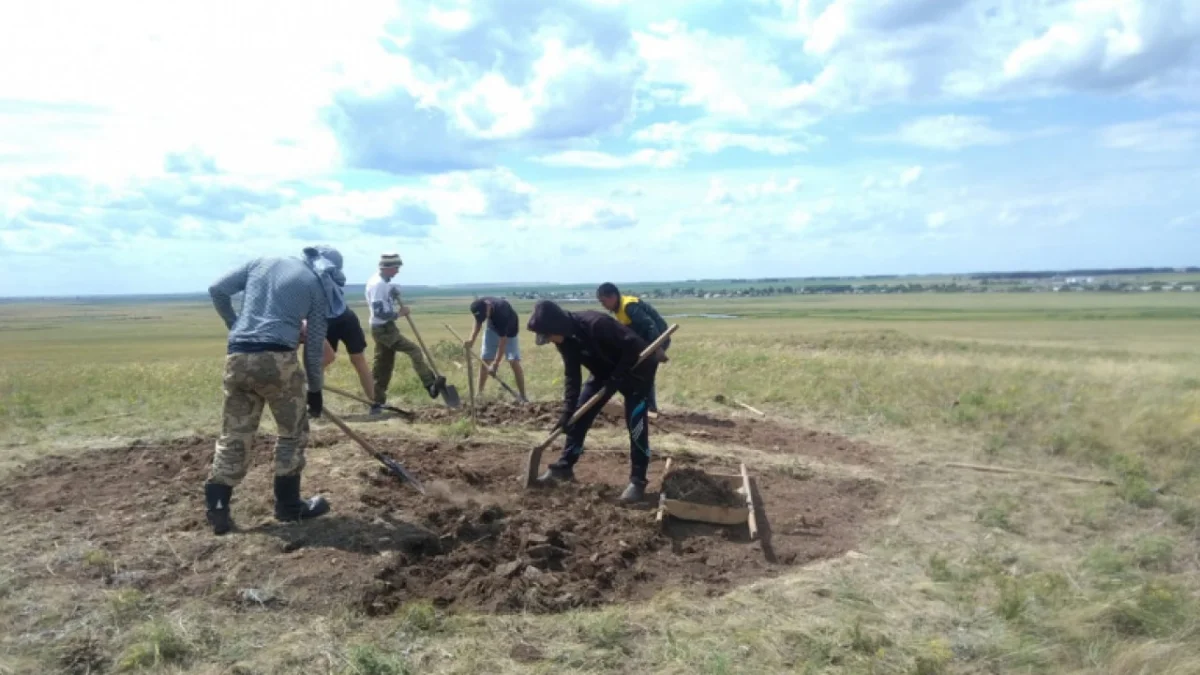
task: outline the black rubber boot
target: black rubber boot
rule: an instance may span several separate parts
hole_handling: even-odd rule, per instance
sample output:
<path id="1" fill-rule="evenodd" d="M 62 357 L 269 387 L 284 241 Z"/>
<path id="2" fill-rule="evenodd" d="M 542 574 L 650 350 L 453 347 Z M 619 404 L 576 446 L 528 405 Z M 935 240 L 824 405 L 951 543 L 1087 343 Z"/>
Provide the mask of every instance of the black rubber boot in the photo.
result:
<path id="1" fill-rule="evenodd" d="M 438 376 L 435 381 L 426 387 L 427 392 L 432 399 L 436 399 L 441 392 L 445 389 L 446 381 L 445 376 Z"/>
<path id="2" fill-rule="evenodd" d="M 226 485 L 210 482 L 205 482 L 205 499 L 207 508 L 206 517 L 215 535 L 223 535 L 230 531 L 233 526 L 230 510 L 230 504 L 233 488 Z"/>
<path id="3" fill-rule="evenodd" d="M 537 480 L 538 483 L 546 485 L 562 482 L 574 482 L 575 478 L 573 472 L 573 468 L 569 466 L 564 467 L 555 464 L 551 464 L 546 471 Z"/>
<path id="4" fill-rule="evenodd" d="M 315 518 L 325 514 L 330 510 L 328 502 L 322 496 L 316 496 L 306 499 L 300 498 L 300 487 L 301 475 L 293 476 L 276 476 L 274 480 L 275 508 L 275 519 L 287 522 Z"/>
<path id="5" fill-rule="evenodd" d="M 620 501 L 627 503 L 634 503 L 642 501 L 645 496 L 645 491 L 648 481 L 633 479 L 631 481 L 620 497 Z"/>

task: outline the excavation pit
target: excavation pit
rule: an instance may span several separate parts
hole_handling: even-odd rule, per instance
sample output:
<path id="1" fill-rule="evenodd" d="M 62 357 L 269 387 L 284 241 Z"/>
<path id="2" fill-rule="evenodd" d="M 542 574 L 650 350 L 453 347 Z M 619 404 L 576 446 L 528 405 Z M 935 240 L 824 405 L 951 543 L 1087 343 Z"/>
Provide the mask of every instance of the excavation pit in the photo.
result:
<path id="1" fill-rule="evenodd" d="M 769 468 L 755 467 L 760 537 L 752 541 L 745 530 L 685 522 L 665 530 L 654 523 L 662 463 L 656 457 L 650 469 L 651 489 L 643 504 L 629 508 L 616 500 L 628 477 L 628 458 L 622 450 L 591 447 L 576 467 L 577 483 L 543 490 L 523 490 L 517 476 L 529 447 L 471 442 L 407 442 L 371 437 L 381 451 L 398 459 L 430 489 L 425 497 L 381 472 L 379 466 L 332 430 L 321 430 L 310 447 L 303 492 L 328 496 L 333 512 L 309 523 L 281 524 L 272 519 L 270 438 L 256 441 L 256 464 L 233 496 L 235 532 L 215 538 L 204 521 L 202 487 L 211 459 L 213 438 L 198 438 L 41 458 L 0 480 L 0 506 L 10 517 L 9 541 L 0 563 L 45 587 L 138 588 L 165 609 L 198 599 L 248 612 L 349 609 L 373 616 L 389 614 L 413 601 L 428 602 L 447 611 L 543 613 L 643 600 L 665 589 L 717 595 L 753 579 L 781 575 L 803 563 L 840 554 L 854 546 L 859 528 L 880 509 L 881 484 L 876 480 L 818 475 L 800 479 Z M 690 458 L 688 464 L 712 473 L 737 474 L 736 463 Z M 826 448 L 831 457 L 841 454 L 840 441 Z"/>

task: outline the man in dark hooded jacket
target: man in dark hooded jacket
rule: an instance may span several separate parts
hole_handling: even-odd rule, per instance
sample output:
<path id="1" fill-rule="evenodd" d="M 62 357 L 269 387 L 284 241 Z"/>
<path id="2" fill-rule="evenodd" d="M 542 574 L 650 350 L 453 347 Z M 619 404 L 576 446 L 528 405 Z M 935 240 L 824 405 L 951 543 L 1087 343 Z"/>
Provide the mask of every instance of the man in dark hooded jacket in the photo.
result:
<path id="1" fill-rule="evenodd" d="M 658 363 L 657 358 L 649 358 L 635 368 L 640 353 L 650 345 L 610 315 L 597 311 L 568 312 L 552 302 L 543 300 L 536 303 L 526 328 L 536 334 L 536 344 L 554 343 L 564 363 L 564 410 L 555 428 L 562 428 L 567 439 L 561 455 L 538 480 L 542 483 L 574 480 L 573 466 L 582 455 L 586 434 L 605 403 L 617 392 L 623 394 L 626 422 L 630 438 L 631 481 L 621 496 L 621 501 L 636 502 L 644 497 L 650 454 L 647 397 L 653 385 Z M 579 407 L 599 391 L 603 398 L 573 425 L 568 422 Z M 588 368 L 591 377 L 581 387 L 581 366 Z"/>

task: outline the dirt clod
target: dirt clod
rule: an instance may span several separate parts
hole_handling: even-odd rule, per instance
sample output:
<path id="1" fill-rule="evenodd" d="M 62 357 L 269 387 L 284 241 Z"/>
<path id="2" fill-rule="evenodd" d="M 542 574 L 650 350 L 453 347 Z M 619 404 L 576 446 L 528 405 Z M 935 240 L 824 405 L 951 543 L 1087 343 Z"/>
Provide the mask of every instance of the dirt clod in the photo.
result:
<path id="1" fill-rule="evenodd" d="M 737 507 L 745 504 L 745 498 L 736 493 L 729 483 L 719 478 L 710 475 L 699 469 L 688 467 L 671 471 L 665 481 L 664 489 L 668 498 L 701 504 L 725 507 Z"/>

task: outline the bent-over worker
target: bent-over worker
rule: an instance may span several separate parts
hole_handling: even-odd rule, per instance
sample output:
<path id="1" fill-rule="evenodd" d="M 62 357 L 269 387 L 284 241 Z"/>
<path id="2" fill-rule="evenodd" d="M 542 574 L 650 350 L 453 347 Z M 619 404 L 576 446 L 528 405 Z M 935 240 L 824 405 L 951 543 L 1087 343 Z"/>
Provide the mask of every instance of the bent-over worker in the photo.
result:
<path id="1" fill-rule="evenodd" d="M 647 395 L 653 384 L 658 362 L 657 358 L 648 358 L 640 366 L 634 367 L 642 351 L 648 347 L 648 343 L 607 314 L 597 311 L 568 312 L 551 301 L 542 300 L 536 303 L 527 325 L 528 330 L 535 333 L 537 345 L 554 343 L 562 359 L 564 367 L 564 407 L 556 428 L 561 428 L 567 437 L 561 455 L 537 481 L 543 483 L 574 480 L 573 467 L 582 455 L 587 432 L 606 402 L 618 391 L 623 395 L 626 424 L 630 441 L 630 483 L 619 498 L 626 502 L 640 501 L 644 497 L 650 455 Z M 603 397 L 574 424 L 569 421 L 579 407 L 598 392 Z M 581 366 L 588 369 L 590 376 L 581 388 Z"/>
<path id="2" fill-rule="evenodd" d="M 475 319 L 474 329 L 470 337 L 464 343 L 467 349 L 471 349 L 482 328 L 486 325 L 481 352 L 481 361 L 479 377 L 479 392 L 481 396 L 489 374 L 495 376 L 502 358 L 507 359 L 514 375 L 521 401 L 526 403 L 526 392 L 519 345 L 519 318 L 517 312 L 506 299 L 488 296 L 474 300 L 470 306 L 470 311 Z"/>
<path id="3" fill-rule="evenodd" d="M 342 268 L 343 260 L 339 252 L 331 247 L 323 245 L 304 249 L 305 256 L 321 274 L 328 303 L 326 339 L 323 348 L 322 368 L 327 369 L 336 359 L 339 342 L 343 343 L 359 379 L 361 387 L 367 400 L 374 400 L 373 377 L 365 356 L 367 341 L 357 314 L 346 304 L 344 297 L 344 288 L 346 281 Z M 307 323 L 302 323 L 301 342 L 305 342 Z"/>
<path id="4" fill-rule="evenodd" d="M 301 481 L 309 428 L 308 417 L 321 415 L 323 378 L 320 356 L 326 333 L 327 300 L 321 276 L 310 260 L 270 257 L 254 259 L 221 277 L 208 289 L 216 309 L 229 330 L 223 380 L 224 402 L 221 433 L 205 488 L 207 518 L 216 535 L 224 534 L 234 527 L 229 508 L 233 490 L 244 478 L 252 461 L 252 445 L 264 407 L 269 406 L 277 426 L 274 459 L 275 517 L 283 522 L 318 517 L 328 512 L 329 506 L 324 497 L 301 498 Z M 307 320 L 305 367 L 300 366 L 297 350 L 302 320 Z M 234 311 L 231 297 L 240 292 L 245 293 L 241 315 Z"/>

